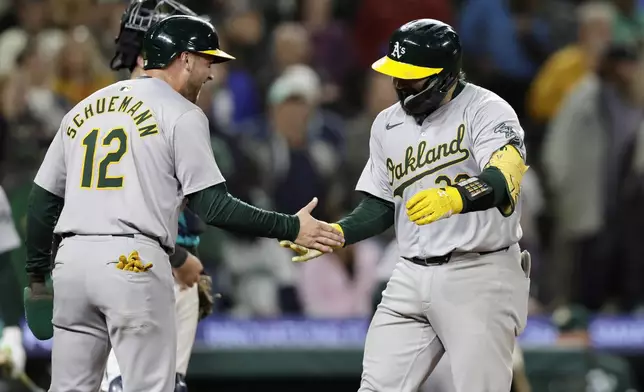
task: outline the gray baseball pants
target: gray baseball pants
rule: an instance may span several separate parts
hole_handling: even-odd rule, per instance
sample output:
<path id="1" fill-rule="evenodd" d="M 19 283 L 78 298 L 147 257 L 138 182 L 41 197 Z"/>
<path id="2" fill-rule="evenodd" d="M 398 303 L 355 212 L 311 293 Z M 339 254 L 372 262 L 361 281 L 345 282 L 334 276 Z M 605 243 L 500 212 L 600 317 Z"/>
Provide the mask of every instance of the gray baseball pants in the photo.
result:
<path id="1" fill-rule="evenodd" d="M 143 236 L 132 238 L 108 236 L 74 236 L 63 240 L 58 250 L 52 275 L 54 288 L 53 339 L 51 392 L 95 392 L 99 390 L 109 351 L 113 347 L 122 371 L 123 383 L 128 386 L 128 392 L 173 392 L 175 383 L 176 331 L 175 320 L 175 304 L 172 272 L 167 255 L 155 241 Z M 153 266 L 149 271 L 136 273 L 117 269 L 116 265 L 119 255 L 127 255 L 134 250 L 138 251 L 143 263 L 153 262 Z"/>
<path id="2" fill-rule="evenodd" d="M 512 354 L 516 337 L 526 326 L 529 286 L 529 267 L 522 267 L 519 246 L 515 244 L 506 250 L 484 255 L 468 254 L 455 257 L 444 265 L 420 266 L 404 259 L 399 261 L 383 293 L 383 297 L 372 320 L 366 339 L 360 392 L 416 392 L 447 351 L 456 392 L 509 392 L 512 379 Z"/>

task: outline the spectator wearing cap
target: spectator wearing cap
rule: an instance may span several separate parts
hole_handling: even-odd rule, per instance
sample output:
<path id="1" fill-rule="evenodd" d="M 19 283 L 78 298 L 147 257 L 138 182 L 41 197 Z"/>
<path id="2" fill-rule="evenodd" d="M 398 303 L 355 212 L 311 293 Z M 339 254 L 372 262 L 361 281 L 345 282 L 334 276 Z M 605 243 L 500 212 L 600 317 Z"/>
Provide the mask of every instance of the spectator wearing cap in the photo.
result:
<path id="1" fill-rule="evenodd" d="M 556 345 L 561 348 L 558 355 L 543 353 L 543 360 L 539 360 L 538 355 L 534 357 L 530 367 L 532 372 L 538 376 L 535 390 L 549 389 L 553 385 L 557 385 L 560 390 L 570 392 L 602 391 L 613 392 L 636 392 L 637 388 L 633 371 L 628 361 L 620 357 L 597 351 L 592 348 L 592 337 L 589 331 L 591 316 L 586 307 L 576 304 L 556 308 L 552 315 L 552 323 L 558 330 Z M 540 384 L 545 382 L 548 386 Z"/>
<path id="2" fill-rule="evenodd" d="M 596 311 L 616 300 L 620 307 L 628 306 L 633 285 L 625 284 L 640 263 L 637 254 L 625 254 L 624 234 L 620 218 L 636 207 L 632 203 L 642 204 L 642 200 L 626 202 L 624 191 L 625 176 L 631 166 L 633 147 L 644 118 L 644 111 L 639 101 L 636 80 L 639 69 L 639 52 L 632 46 L 615 44 L 605 53 L 596 72 L 584 78 L 568 97 L 550 125 L 545 138 L 542 160 L 552 197 L 551 214 L 554 219 L 554 243 L 547 276 L 551 276 L 552 294 L 556 300 L 569 300 L 571 293 L 566 289 L 572 287 L 574 300 Z"/>
<path id="3" fill-rule="evenodd" d="M 588 328 L 590 321 L 590 312 L 584 307 L 577 304 L 572 304 L 559 307 L 552 313 L 551 322 L 557 328 L 558 334 L 556 345 L 566 347 L 579 347 L 586 348 L 591 346 L 591 340 Z"/>
<path id="4" fill-rule="evenodd" d="M 340 178 L 337 173 L 344 159 L 343 122 L 336 116 L 323 110 L 319 106 L 321 84 L 319 76 L 309 66 L 295 65 L 286 69 L 271 85 L 268 95 L 268 110 L 266 115 L 246 124 L 246 129 L 241 131 L 247 135 L 253 135 L 253 144 L 259 144 L 246 150 L 253 151 L 258 161 L 258 167 L 263 168 L 264 172 L 261 176 L 267 193 L 274 204 L 273 208 L 286 213 L 295 212 L 314 197 L 320 197 L 320 204 L 314 213 L 319 218 L 324 220 L 332 210 L 338 208 L 342 197 L 339 190 Z"/>

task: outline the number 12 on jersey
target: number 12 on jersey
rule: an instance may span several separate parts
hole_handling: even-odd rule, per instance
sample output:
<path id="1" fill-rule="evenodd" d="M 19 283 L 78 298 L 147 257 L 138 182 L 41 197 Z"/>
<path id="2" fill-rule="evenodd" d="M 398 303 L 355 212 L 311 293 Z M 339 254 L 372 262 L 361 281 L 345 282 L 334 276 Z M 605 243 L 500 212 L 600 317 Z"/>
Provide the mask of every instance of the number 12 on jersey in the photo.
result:
<path id="1" fill-rule="evenodd" d="M 116 149 L 110 152 L 102 159 L 98 165 L 98 179 L 95 185 L 95 189 L 118 189 L 123 187 L 123 176 L 119 177 L 112 177 L 108 176 L 108 169 L 111 164 L 119 162 L 127 151 L 127 135 L 124 129 L 120 127 L 110 130 L 101 142 L 102 146 L 110 147 L 115 141 L 117 145 Z M 86 135 L 82 142 L 85 150 L 81 178 L 81 188 L 91 189 L 94 185 L 94 173 L 96 152 L 100 131 L 100 129 L 95 128 Z"/>

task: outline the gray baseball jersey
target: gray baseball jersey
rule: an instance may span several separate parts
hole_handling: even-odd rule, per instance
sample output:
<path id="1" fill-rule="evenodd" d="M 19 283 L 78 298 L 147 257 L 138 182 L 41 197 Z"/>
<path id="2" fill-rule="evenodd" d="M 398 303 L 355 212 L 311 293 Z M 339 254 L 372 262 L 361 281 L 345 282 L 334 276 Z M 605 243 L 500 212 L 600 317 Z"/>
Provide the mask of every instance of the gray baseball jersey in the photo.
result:
<path id="1" fill-rule="evenodd" d="M 451 252 L 490 251 L 500 249 L 518 242 L 523 234 L 519 223 L 521 202 L 517 203 L 515 212 L 506 218 L 496 209 L 455 215 L 451 217 L 428 225 L 418 226 L 407 217 L 405 206 L 408 200 L 419 191 L 432 187 L 451 185 L 470 177 L 479 175 L 489 161 L 493 152 L 510 143 L 516 145 L 525 159 L 524 134 L 514 111 L 508 103 L 490 91 L 468 83 L 461 92 L 450 103 L 439 108 L 419 125 L 396 104 L 379 113 L 372 126 L 370 144 L 370 157 L 355 189 L 364 192 L 396 204 L 395 227 L 401 257 L 429 257 L 446 255 Z"/>
<path id="2" fill-rule="evenodd" d="M 140 233 L 157 238 L 168 248 L 173 248 L 177 234 L 180 205 L 185 196 L 224 181 L 211 149 L 208 121 L 201 109 L 176 92 L 165 82 L 155 78 L 143 78 L 118 82 L 93 94 L 75 106 L 64 118 L 35 179 L 36 184 L 54 194 L 65 198 L 64 208 L 55 229 L 55 233 L 98 234 L 117 234 Z"/>

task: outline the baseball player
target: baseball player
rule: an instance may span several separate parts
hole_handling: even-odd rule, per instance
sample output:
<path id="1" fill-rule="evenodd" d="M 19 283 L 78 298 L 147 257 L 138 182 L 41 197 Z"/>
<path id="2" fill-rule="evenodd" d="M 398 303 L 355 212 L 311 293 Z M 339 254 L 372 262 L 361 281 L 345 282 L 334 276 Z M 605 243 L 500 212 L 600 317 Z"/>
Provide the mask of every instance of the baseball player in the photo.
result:
<path id="1" fill-rule="evenodd" d="M 218 34 L 210 23 L 194 16 L 174 15 L 154 24 L 145 34 L 142 51 L 145 77 L 115 83 L 89 96 L 66 114 L 35 178 L 28 211 L 26 244 L 29 285 L 25 290 L 25 307 L 28 325 L 36 337 L 42 339 L 53 335 L 51 392 L 93 392 L 99 389 L 109 351 L 113 346 L 124 384 L 129 392 L 171 392 L 175 389 L 176 344 L 174 280 L 167 255 L 174 253 L 180 205 L 187 198 L 187 207 L 208 224 L 257 236 L 289 239 L 300 245 L 326 252 L 345 241 L 339 231 L 309 215 L 317 203 L 315 198 L 294 216 L 253 208 L 230 195 L 215 160 L 210 143 L 207 118 L 195 103 L 203 84 L 212 78 L 210 65 L 232 60 L 231 56 L 219 48 Z M 52 271 L 50 263 L 52 233 L 62 236 Z"/>
<path id="2" fill-rule="evenodd" d="M 521 179 L 526 170 L 523 132 L 513 108 L 494 93 L 465 81 L 461 69 L 461 48 L 459 36 L 449 25 L 433 19 L 422 19 L 406 23 L 392 34 L 387 55 L 372 64 L 375 70 L 391 77 L 400 102 L 382 111 L 373 122 L 370 143 L 370 157 L 356 187 L 367 196 L 353 212 L 333 225 L 343 232 L 348 245 L 383 232 L 394 224 L 401 255 L 372 320 L 366 339 L 360 391 L 397 392 L 416 392 L 447 350 L 456 392 L 509 392 L 512 379 L 512 354 L 516 336 L 525 328 L 529 290 L 528 266 L 522 266 L 518 242 L 522 234 L 519 223 L 520 205 L 518 201 Z M 305 249 L 283 240 L 282 244 L 300 253 L 293 261 L 305 261 L 318 256 L 320 251 Z"/>
<path id="3" fill-rule="evenodd" d="M 201 317 L 198 311 L 210 305 L 207 300 L 212 293 L 203 292 L 201 296 L 198 290 L 208 289 L 208 284 L 194 285 L 194 273 L 202 269 L 200 261 L 195 257 L 199 239 L 189 227 L 188 223 L 198 220 L 190 210 L 183 210 L 179 218 L 179 233 L 174 254 L 170 256 L 170 261 L 175 277 L 175 307 L 177 319 L 177 340 L 176 379 L 175 392 L 186 392 L 185 378 L 194 341 L 198 322 Z M 110 64 L 111 68 L 116 71 L 126 70 L 130 72 L 130 79 L 136 79 L 144 74 L 140 53 L 144 34 L 151 25 L 170 15 L 197 15 L 188 8 L 174 0 L 133 0 L 126 9 L 121 20 L 120 30 L 116 40 L 116 52 Z M 109 355 L 104 377 L 101 386 L 101 391 L 121 392 L 123 388 L 120 368 L 113 349 Z M 208 282 L 209 277 L 202 275 L 202 283 Z"/>

